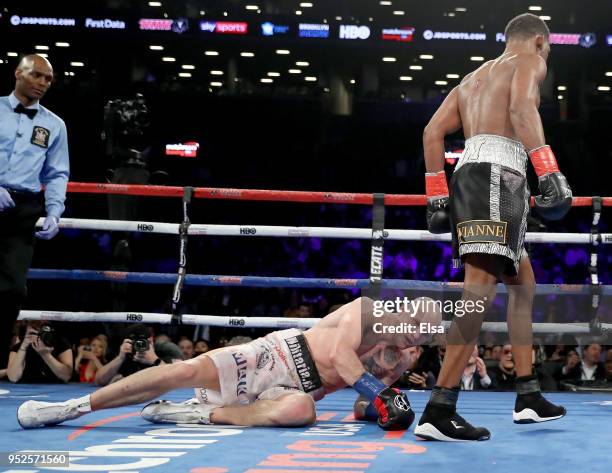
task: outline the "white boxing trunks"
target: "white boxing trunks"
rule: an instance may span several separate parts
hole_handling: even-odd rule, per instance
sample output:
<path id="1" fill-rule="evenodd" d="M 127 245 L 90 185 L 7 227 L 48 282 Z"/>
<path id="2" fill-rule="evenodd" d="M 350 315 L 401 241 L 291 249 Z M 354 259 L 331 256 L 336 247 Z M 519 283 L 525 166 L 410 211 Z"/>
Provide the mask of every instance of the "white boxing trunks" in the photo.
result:
<path id="1" fill-rule="evenodd" d="M 323 387 L 318 372 L 304 336 L 300 330 L 289 329 L 275 332 L 246 344 L 228 347 L 209 355 L 218 370 L 221 393 L 204 388 L 195 388 L 196 396 L 201 403 L 219 406 L 246 404 L 262 399 L 270 400 L 294 392 L 303 392 L 312 394 Z"/>

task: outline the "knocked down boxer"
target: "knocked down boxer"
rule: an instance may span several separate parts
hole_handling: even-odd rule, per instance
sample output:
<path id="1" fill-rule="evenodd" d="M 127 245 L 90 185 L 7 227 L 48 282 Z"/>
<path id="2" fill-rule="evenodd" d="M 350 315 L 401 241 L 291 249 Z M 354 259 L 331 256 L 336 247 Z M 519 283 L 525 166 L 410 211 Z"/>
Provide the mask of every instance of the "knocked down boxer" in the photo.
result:
<path id="1" fill-rule="evenodd" d="M 334 391 L 351 386 L 370 402 L 377 415 L 378 425 L 385 430 L 407 430 L 415 417 L 406 396 L 398 390 L 389 387 L 414 361 L 407 348 L 427 341 L 431 335 L 420 327 L 440 326 L 441 316 L 434 305 L 425 304 L 418 313 L 385 314 L 373 317 L 373 301 L 368 298 L 360 298 L 327 315 L 311 328 L 303 332 L 293 329 L 274 332 L 246 344 L 217 349 L 190 360 L 143 370 L 81 398 L 58 403 L 27 401 L 18 408 L 18 420 L 23 429 L 53 425 L 82 416 L 88 412 L 146 402 L 174 389 L 190 387 L 196 388 L 198 402 L 177 404 L 164 401 L 150 404 L 143 409 L 143 418 L 155 422 L 208 423 L 256 426 L 302 426 L 312 424 L 316 418 L 315 401 Z M 409 325 L 415 327 L 414 333 L 377 333 L 373 324 L 392 325 Z"/>

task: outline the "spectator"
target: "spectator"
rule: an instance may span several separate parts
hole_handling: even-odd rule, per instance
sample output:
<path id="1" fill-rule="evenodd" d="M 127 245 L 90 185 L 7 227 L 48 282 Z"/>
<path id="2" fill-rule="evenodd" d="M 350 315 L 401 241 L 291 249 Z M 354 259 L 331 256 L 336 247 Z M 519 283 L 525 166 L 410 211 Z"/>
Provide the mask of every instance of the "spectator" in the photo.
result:
<path id="1" fill-rule="evenodd" d="M 195 356 L 198 356 L 209 351 L 209 346 L 207 341 L 203 339 L 198 339 L 195 344 L 194 349 Z"/>
<path id="2" fill-rule="evenodd" d="M 23 340 L 20 344 L 16 344 L 12 347 L 7 368 L 7 376 L 11 382 L 34 383 L 49 383 L 68 382 L 72 375 L 73 365 L 73 356 L 68 341 L 57 333 L 46 321 L 29 321 L 26 326 Z"/>
<path id="3" fill-rule="evenodd" d="M 105 337 L 99 336 L 95 336 L 89 345 L 80 345 L 77 350 L 77 355 L 75 363 L 75 370 L 77 373 L 79 382 L 92 383 L 94 382 L 96 373 L 101 367 L 107 363 L 106 359 L 108 344 Z"/>
<path id="4" fill-rule="evenodd" d="M 195 353 L 194 349 L 194 345 L 192 341 L 188 339 L 184 339 L 180 341 L 178 345 L 182 353 L 184 361 L 193 358 Z"/>
<path id="5" fill-rule="evenodd" d="M 435 375 L 430 371 L 424 356 L 424 348 L 421 346 L 416 346 L 407 350 L 412 355 L 414 362 L 412 370 L 406 371 L 399 380 L 402 386 L 408 389 L 430 389 L 435 385 L 436 379 Z"/>
<path id="6" fill-rule="evenodd" d="M 501 360 L 503 353 L 503 349 L 502 345 L 494 345 L 491 350 L 491 359 L 494 360 Z"/>
<path id="7" fill-rule="evenodd" d="M 153 338 L 150 333 L 147 327 L 143 325 L 129 326 L 126 332 L 127 336 L 123 341 L 120 347 L 118 356 L 112 360 L 97 371 L 95 377 L 95 383 L 102 386 L 109 384 L 129 375 L 141 370 L 164 363 L 171 363 L 175 360 L 182 360 L 182 355 L 180 350 L 177 346 L 170 342 L 165 342 L 154 344 Z"/>
<path id="8" fill-rule="evenodd" d="M 492 381 L 487 371 L 484 361 L 478 356 L 478 346 L 475 345 L 473 352 L 468 361 L 468 363 L 465 369 L 460 382 L 461 390 L 484 390 L 492 387 Z"/>
<path id="9" fill-rule="evenodd" d="M 604 362 L 606 373 L 606 379 L 611 382 L 612 382 L 612 348 L 608 348 L 605 359 L 605 364 Z"/>
<path id="10" fill-rule="evenodd" d="M 172 340 L 169 335 L 168 335 L 164 333 L 161 333 L 156 336 L 155 337 L 155 342 L 156 344 L 161 343 L 165 343 L 169 342 L 172 343 Z"/>
<path id="11" fill-rule="evenodd" d="M 502 353 L 498 365 L 490 369 L 490 373 L 491 377 L 495 382 L 496 389 L 503 391 L 514 391 L 515 387 L 516 372 L 512 354 L 512 347 L 509 343 L 502 347 Z"/>
<path id="12" fill-rule="evenodd" d="M 606 373 L 604 365 L 600 360 L 602 350 L 600 345 L 596 343 L 591 343 L 583 347 L 583 357 L 581 361 L 576 351 L 572 350 L 568 355 L 565 365 L 561 369 L 560 377 L 561 381 L 585 381 L 606 380 Z"/>

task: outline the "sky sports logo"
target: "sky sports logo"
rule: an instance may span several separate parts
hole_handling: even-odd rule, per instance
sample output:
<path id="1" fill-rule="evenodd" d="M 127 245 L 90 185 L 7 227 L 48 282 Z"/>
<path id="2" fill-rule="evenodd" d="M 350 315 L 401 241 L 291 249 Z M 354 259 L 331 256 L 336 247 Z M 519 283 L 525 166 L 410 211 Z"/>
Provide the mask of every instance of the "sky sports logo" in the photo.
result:
<path id="1" fill-rule="evenodd" d="M 428 30 L 423 31 L 423 38 L 426 40 L 464 40 L 483 41 L 487 39 L 486 33 L 453 32 L 444 32 Z"/>
<path id="2" fill-rule="evenodd" d="M 387 28 L 382 30 L 382 40 L 388 40 L 402 42 L 409 42 L 413 41 L 414 36 L 415 28 L 411 27 L 404 27 L 402 28 Z"/>
<path id="3" fill-rule="evenodd" d="M 200 30 L 207 33 L 230 34 L 247 34 L 248 30 L 248 24 L 245 22 L 223 22 L 205 21 L 201 21 L 200 24 Z"/>

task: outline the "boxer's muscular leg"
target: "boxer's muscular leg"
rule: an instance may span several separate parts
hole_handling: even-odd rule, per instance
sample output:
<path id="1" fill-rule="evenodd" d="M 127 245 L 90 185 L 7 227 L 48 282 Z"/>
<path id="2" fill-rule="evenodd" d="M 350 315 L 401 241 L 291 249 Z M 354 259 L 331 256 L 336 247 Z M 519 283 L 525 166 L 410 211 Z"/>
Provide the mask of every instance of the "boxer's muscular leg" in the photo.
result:
<path id="1" fill-rule="evenodd" d="M 525 255 L 521 260 L 518 274 L 513 277 L 501 277 L 508 290 L 508 304 L 507 319 L 510 341 L 512 349 L 517 377 L 532 375 L 532 348 L 533 340 L 532 317 L 532 307 L 535 290 L 535 278 L 529 258 Z"/>
<path id="2" fill-rule="evenodd" d="M 495 287 L 499 276 L 502 272 L 504 261 L 499 257 L 494 255 L 476 254 L 470 254 L 465 257 L 465 272 L 463 300 L 483 301 L 486 309 L 481 314 L 473 313 L 467 313 L 462 318 L 455 317 L 447 335 L 447 346 L 445 356 L 437 382 L 437 386 L 451 389 L 459 383 L 462 373 L 466 366 L 474 347 L 485 315 L 491 302 L 495 296 Z"/>
<path id="3" fill-rule="evenodd" d="M 100 389 L 91 394 L 90 402 L 92 410 L 98 410 L 145 402 L 153 399 L 169 391 L 180 388 L 193 387 L 205 387 L 209 389 L 219 391 L 219 377 L 217 369 L 210 357 L 205 354 L 191 360 L 149 368 L 138 372 Z"/>
<path id="4" fill-rule="evenodd" d="M 304 393 L 296 393 L 282 396 L 275 400 L 258 400 L 248 405 L 216 407 L 211 413 L 210 418 L 212 424 L 225 424 L 251 426 L 264 426 L 296 427 L 314 424 L 316 417 L 316 413 L 314 401 L 311 396 Z"/>

